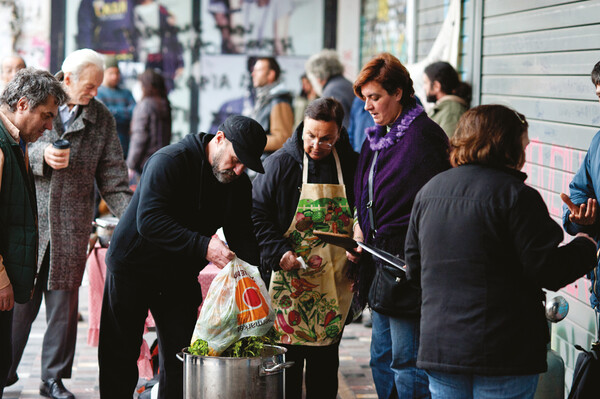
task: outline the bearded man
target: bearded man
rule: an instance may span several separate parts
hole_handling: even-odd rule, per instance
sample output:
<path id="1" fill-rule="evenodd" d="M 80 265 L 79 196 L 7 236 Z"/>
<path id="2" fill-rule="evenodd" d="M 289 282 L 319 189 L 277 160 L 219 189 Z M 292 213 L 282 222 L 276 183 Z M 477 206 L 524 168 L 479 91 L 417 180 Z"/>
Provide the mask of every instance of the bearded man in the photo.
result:
<path id="1" fill-rule="evenodd" d="M 226 119 L 215 135 L 201 133 L 188 135 L 181 142 L 164 147 L 153 155 L 147 162 L 132 200 L 115 230 L 106 256 L 107 270 L 100 327 L 99 357 L 101 398 L 132 397 L 138 380 L 137 361 L 148 309 L 152 312 L 156 325 L 159 347 L 160 373 L 158 398 L 183 398 L 183 364 L 174 356 L 184 347 L 189 346 L 202 296 L 197 278 L 199 271 L 210 262 L 222 269 L 235 255 L 252 264 L 259 265 L 259 253 L 251 220 L 251 182 L 243 170 L 247 167 L 259 173 L 264 173 L 260 158 L 266 144 L 266 135 L 259 123 L 247 117 L 235 115 Z M 227 244 L 214 235 L 219 227 L 223 228 Z"/>

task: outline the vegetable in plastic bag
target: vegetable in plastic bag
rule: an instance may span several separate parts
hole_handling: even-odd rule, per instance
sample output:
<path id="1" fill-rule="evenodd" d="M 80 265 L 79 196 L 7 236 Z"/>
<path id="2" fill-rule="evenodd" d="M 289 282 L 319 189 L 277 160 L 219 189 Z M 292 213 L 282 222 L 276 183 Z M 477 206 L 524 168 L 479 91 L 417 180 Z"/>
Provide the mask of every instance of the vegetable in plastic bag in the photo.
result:
<path id="1" fill-rule="evenodd" d="M 271 307 L 271 300 L 265 285 L 261 278 L 257 267 L 251 265 L 236 257 L 217 274 L 211 284 L 197 321 L 191 344 L 195 343 L 198 338 L 208 343 L 208 356 L 218 356 L 235 342 L 245 337 L 265 335 L 273 325 L 275 316 Z"/>
<path id="2" fill-rule="evenodd" d="M 277 345 L 280 335 L 275 328 L 272 327 L 266 335 L 258 337 L 246 337 L 237 341 L 227 348 L 220 356 L 223 357 L 261 357 L 265 345 Z M 188 354 L 200 356 L 209 356 L 209 348 L 207 342 L 200 339 L 197 339 L 188 349 Z"/>

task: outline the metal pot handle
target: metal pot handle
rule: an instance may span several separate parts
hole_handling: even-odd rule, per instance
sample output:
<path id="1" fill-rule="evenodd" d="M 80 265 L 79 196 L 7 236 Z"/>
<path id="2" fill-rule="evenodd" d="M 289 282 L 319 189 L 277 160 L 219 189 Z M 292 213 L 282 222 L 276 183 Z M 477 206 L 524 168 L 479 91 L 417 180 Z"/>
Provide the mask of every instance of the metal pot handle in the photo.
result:
<path id="1" fill-rule="evenodd" d="M 180 360 L 182 362 L 184 362 L 183 353 L 184 352 L 180 352 L 175 355 L 179 361 Z"/>
<path id="2" fill-rule="evenodd" d="M 293 360 L 288 362 L 280 363 L 278 363 L 271 367 L 265 367 L 265 365 L 261 365 L 259 368 L 259 376 L 265 376 L 279 373 L 280 372 L 284 369 L 292 367 L 294 364 Z"/>

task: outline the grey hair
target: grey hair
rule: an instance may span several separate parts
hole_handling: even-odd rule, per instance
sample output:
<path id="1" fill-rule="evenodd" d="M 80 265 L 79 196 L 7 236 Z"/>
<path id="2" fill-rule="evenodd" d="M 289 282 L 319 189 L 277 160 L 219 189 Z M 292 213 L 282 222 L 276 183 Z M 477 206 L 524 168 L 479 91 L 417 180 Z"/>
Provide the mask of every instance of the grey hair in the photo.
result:
<path id="1" fill-rule="evenodd" d="M 100 54 L 93 50 L 89 49 L 81 49 L 73 52 L 66 57 L 62 65 L 61 69 L 64 74 L 71 73 L 71 78 L 77 81 L 82 70 L 91 65 L 96 66 L 100 71 L 104 71 L 104 60 Z"/>
<path id="2" fill-rule="evenodd" d="M 318 78 L 318 79 L 327 80 L 332 76 L 343 74 L 344 68 L 336 51 L 331 49 L 323 49 L 318 53 L 311 56 L 306 62 L 305 67 L 307 74 L 311 74 Z"/>
<path id="3" fill-rule="evenodd" d="M 61 105 L 67 102 L 68 97 L 62 85 L 53 75 L 46 71 L 33 68 L 26 68 L 18 71 L 12 81 L 9 82 L 0 96 L 0 104 L 7 105 L 12 112 L 16 111 L 18 101 L 22 98 L 26 98 L 30 109 L 34 109 L 38 106 L 45 103 L 50 95 L 55 98 L 57 105 Z"/>

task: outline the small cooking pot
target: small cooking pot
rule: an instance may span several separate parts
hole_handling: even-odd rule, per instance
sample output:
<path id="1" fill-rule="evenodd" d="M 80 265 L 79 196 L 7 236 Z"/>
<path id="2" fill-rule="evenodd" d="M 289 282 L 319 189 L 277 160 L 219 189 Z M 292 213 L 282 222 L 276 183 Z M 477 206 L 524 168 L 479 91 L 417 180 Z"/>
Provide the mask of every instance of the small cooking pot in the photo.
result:
<path id="1" fill-rule="evenodd" d="M 92 223 L 96 228 L 97 235 L 101 246 L 105 248 L 109 246 L 112 235 L 118 223 L 119 219 L 115 217 L 109 216 L 103 216 L 105 217 L 96 218 Z"/>

